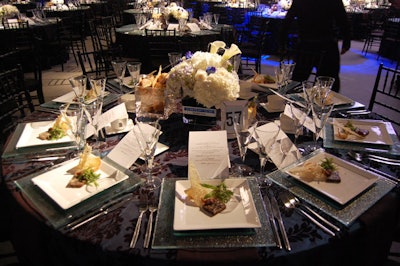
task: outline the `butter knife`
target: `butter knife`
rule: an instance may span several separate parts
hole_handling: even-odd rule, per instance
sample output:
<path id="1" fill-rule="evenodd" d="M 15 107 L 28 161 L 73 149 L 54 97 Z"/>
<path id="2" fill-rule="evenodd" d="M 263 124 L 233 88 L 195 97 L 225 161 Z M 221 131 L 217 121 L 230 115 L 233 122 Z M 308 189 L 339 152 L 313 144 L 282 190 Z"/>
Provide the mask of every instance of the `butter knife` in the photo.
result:
<path id="1" fill-rule="evenodd" d="M 267 195 L 264 196 L 264 201 L 267 212 L 267 215 L 273 230 L 274 235 L 276 244 L 279 249 L 282 249 L 282 245 L 281 240 L 279 236 L 278 230 L 273 214 L 271 203 Z"/>
<path id="2" fill-rule="evenodd" d="M 271 200 L 272 212 L 275 218 L 277 219 L 278 223 L 285 246 L 286 250 L 290 251 L 291 249 L 291 247 L 286 233 L 284 225 L 279 208 L 277 201 L 275 197 L 271 197 Z"/>

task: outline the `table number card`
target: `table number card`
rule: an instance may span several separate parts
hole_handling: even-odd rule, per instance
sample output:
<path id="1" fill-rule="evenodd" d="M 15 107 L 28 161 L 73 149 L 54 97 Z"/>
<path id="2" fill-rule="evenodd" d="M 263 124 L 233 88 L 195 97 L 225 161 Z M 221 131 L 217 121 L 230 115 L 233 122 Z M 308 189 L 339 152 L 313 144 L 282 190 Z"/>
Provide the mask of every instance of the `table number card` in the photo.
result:
<path id="1" fill-rule="evenodd" d="M 235 119 L 241 123 L 241 124 L 246 123 L 247 123 L 248 119 L 248 101 L 244 100 L 238 100 L 236 101 L 227 101 L 223 102 L 221 109 L 221 116 L 222 128 L 226 130 L 227 132 L 227 136 L 230 140 L 231 139 L 236 137 L 233 125 L 233 123 Z"/>
<path id="2" fill-rule="evenodd" d="M 223 130 L 221 131 L 193 131 L 189 133 L 188 160 L 195 165 L 202 179 L 225 178 L 229 176 L 229 154 L 227 142 L 227 132 Z"/>

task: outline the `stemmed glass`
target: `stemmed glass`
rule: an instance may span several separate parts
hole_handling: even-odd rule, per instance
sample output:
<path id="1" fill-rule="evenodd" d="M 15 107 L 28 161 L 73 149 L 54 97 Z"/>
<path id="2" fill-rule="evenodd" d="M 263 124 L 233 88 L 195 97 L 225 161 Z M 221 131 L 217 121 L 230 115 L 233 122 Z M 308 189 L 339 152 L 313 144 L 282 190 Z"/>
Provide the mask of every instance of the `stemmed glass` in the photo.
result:
<path id="1" fill-rule="evenodd" d="M 248 118 L 247 121 L 245 116 L 235 116 L 233 123 L 233 126 L 238 144 L 241 159 L 243 163 L 243 164 L 237 167 L 238 168 L 237 175 L 240 176 L 244 176 L 244 172 L 247 171 L 249 172 L 249 168 L 244 165 L 247 150 L 253 136 L 254 130 L 255 124 L 256 126 L 256 120 L 252 121 Z"/>
<path id="2" fill-rule="evenodd" d="M 289 102 L 290 110 L 294 124 L 295 130 L 294 134 L 295 138 L 294 139 L 294 145 L 297 145 L 297 141 L 300 134 L 302 132 L 303 126 L 310 112 L 310 105 L 309 105 L 305 102 Z"/>
<path id="3" fill-rule="evenodd" d="M 104 143 L 99 141 L 99 119 L 102 112 L 106 82 L 106 78 L 104 77 L 92 77 L 94 78 L 89 78 L 91 88 L 95 91 L 96 96 L 97 96 L 94 102 L 88 105 L 89 112 L 91 116 L 91 121 L 93 126 L 95 130 L 94 135 L 95 139 L 95 143 L 93 145 L 93 151 L 98 152 Z"/>
<path id="4" fill-rule="evenodd" d="M 285 88 L 289 83 L 289 81 L 292 77 L 293 72 L 296 64 L 295 62 L 283 61 L 281 61 L 280 64 L 281 70 L 282 68 L 283 80 L 283 85 L 285 85 Z"/>
<path id="5" fill-rule="evenodd" d="M 313 121 L 315 126 L 314 139 L 314 145 L 313 150 L 316 150 L 318 147 L 318 140 L 320 136 L 320 134 L 326 123 L 333 109 L 333 104 L 328 105 L 324 104 L 320 104 L 319 101 L 314 101 L 311 106 Z"/>
<path id="6" fill-rule="evenodd" d="M 146 117 L 137 117 L 135 120 L 136 124 L 133 130 L 134 134 L 142 152 L 146 162 L 146 181 L 143 188 L 150 189 L 155 189 L 161 186 L 161 179 L 152 175 L 154 156 L 159 137 L 161 133 L 161 126 L 158 121 L 152 118 Z"/>
<path id="7" fill-rule="evenodd" d="M 136 86 L 139 82 L 141 67 L 141 62 L 130 62 L 126 64 L 130 75 L 132 79 L 132 85 Z"/>
<path id="8" fill-rule="evenodd" d="M 122 89 L 123 79 L 125 75 L 126 69 L 127 61 L 123 60 L 114 60 L 116 61 L 112 61 L 111 63 L 113 67 L 113 69 L 116 75 L 119 82 L 119 87 L 121 93 L 122 91 Z"/>
<path id="9" fill-rule="evenodd" d="M 265 120 L 267 121 L 257 121 L 256 126 L 253 136 L 257 143 L 258 152 L 260 163 L 260 174 L 257 180 L 260 188 L 268 186 L 272 183 L 265 177 L 265 165 L 267 161 L 272 162 L 270 155 L 275 146 L 280 144 L 276 141 L 280 131 L 280 126 L 273 121 Z M 279 149 L 281 147 L 276 147 Z"/>
<path id="10" fill-rule="evenodd" d="M 169 61 L 171 68 L 178 64 L 178 62 L 179 64 L 182 58 L 182 54 L 179 52 L 170 52 L 168 53 Z"/>
<path id="11" fill-rule="evenodd" d="M 331 77 L 325 76 L 319 76 L 316 78 L 316 82 L 317 94 L 318 98 L 315 100 L 319 100 L 321 105 L 325 105 L 325 101 L 331 91 L 333 85 L 335 81 L 335 79 Z"/>
<path id="12" fill-rule="evenodd" d="M 84 103 L 86 94 L 87 82 L 87 76 L 85 75 L 80 75 L 82 76 L 73 77 L 69 78 L 69 81 L 76 96 L 78 100 L 79 101 L 77 102 Z"/>
<path id="13" fill-rule="evenodd" d="M 220 14 L 213 14 L 215 24 L 218 25 L 219 20 L 220 16 Z"/>

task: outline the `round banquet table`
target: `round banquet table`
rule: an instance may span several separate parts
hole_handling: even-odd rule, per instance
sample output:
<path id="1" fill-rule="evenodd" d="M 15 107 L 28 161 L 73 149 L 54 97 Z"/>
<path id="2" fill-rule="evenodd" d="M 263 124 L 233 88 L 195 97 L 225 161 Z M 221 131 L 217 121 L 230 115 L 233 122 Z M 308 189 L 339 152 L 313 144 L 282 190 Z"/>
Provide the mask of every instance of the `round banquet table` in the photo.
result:
<path id="1" fill-rule="evenodd" d="M 308 220 L 296 212 L 289 213 L 283 212 L 283 219 L 292 248 L 290 252 L 272 246 L 237 248 L 223 248 L 216 242 L 208 248 L 150 249 L 143 249 L 144 232 L 148 219 L 148 215 L 144 216 L 140 235 L 136 248 L 130 250 L 129 245 L 138 216 L 137 189 L 132 192 L 132 200 L 125 202 L 115 210 L 85 224 L 71 232 L 52 228 L 26 195 L 17 188 L 14 182 L 33 172 L 38 171 L 48 164 L 41 162 L 19 163 L 2 158 L 2 170 L 10 197 L 10 222 L 9 229 L 13 243 L 21 262 L 27 265 L 232 265 L 384 265 L 391 244 L 393 233 L 397 223 L 400 206 L 398 194 L 395 189 L 386 194 L 349 226 L 339 225 L 342 231 L 335 237 L 330 237 Z M 216 130 L 214 128 L 183 124 L 181 114 L 174 114 L 167 120 L 161 121 L 163 133 L 159 141 L 169 146 L 169 150 L 156 156 L 154 172 L 162 179 L 187 178 L 188 132 L 195 130 Z M 232 166 L 240 161 L 238 148 L 235 140 L 228 140 L 228 144 Z M 55 114 L 37 111 L 26 119 L 26 122 L 55 119 Z M 103 151 L 110 151 L 125 134 L 107 136 L 107 145 Z M 258 156 L 250 150 L 245 163 L 258 172 Z M 399 167 L 387 167 L 378 166 L 383 171 L 399 176 Z M 260 107 L 257 114 L 259 118 L 272 116 Z M 345 153 L 339 150 L 330 150 L 336 155 L 348 160 Z M 135 165 L 130 168 L 134 174 L 138 174 L 140 170 Z M 282 189 L 274 183 L 271 188 L 277 193 Z M 267 164 L 267 172 L 273 171 L 273 165 Z M 300 141 L 307 141 L 310 137 L 304 136 Z M 371 164 L 368 166 L 377 167 L 377 165 Z M 195 235 L 192 241 L 197 241 Z"/>
<path id="2" fill-rule="evenodd" d="M 124 55 L 129 58 L 138 58 L 142 63 L 142 73 L 148 73 L 154 70 L 149 59 L 150 57 L 149 37 L 145 36 L 145 29 L 139 30 L 136 24 L 128 24 L 116 29 L 116 43 L 122 47 Z M 176 49 L 180 49 L 183 55 L 188 51 L 206 51 L 209 43 L 220 39 L 222 27 L 231 27 L 230 25 L 220 25 L 216 25 L 210 30 L 202 30 L 198 32 L 186 32 L 181 36 L 177 30 L 175 38 L 176 40 Z M 165 55 L 166 62 L 168 62 L 168 56 Z M 166 38 L 170 38 L 170 36 L 166 36 Z"/>

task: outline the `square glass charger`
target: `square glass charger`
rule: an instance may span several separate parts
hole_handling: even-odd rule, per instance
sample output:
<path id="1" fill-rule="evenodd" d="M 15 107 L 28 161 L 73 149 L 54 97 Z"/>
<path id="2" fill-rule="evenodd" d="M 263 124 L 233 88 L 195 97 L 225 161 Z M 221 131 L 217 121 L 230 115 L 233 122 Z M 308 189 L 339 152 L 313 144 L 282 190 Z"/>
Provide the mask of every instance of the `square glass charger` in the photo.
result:
<path id="1" fill-rule="evenodd" d="M 256 208 L 257 209 L 261 224 L 260 228 L 227 229 L 215 230 L 174 231 L 173 226 L 174 219 L 175 191 L 175 182 L 178 180 L 188 180 L 186 179 L 178 179 L 168 178 L 163 180 L 160 196 L 159 210 L 156 221 L 154 235 L 154 239 L 152 247 L 156 249 L 199 248 L 222 248 L 245 247 L 258 247 L 275 246 L 271 228 L 266 216 L 261 197 L 256 180 L 252 178 L 248 178 L 249 185 Z"/>
<path id="2" fill-rule="evenodd" d="M 348 227 L 352 225 L 358 217 L 371 207 L 380 199 L 393 189 L 397 185 L 392 181 L 379 175 L 375 183 L 368 189 L 353 199 L 348 203 L 344 205 L 340 205 L 328 198 L 298 181 L 293 177 L 286 173 L 294 165 L 290 165 L 280 170 L 276 170 L 267 176 L 275 183 L 311 205 L 312 205 L 339 222 Z M 325 151 L 323 149 L 319 149 L 308 155 L 300 159 L 296 164 L 303 162 Z"/>

